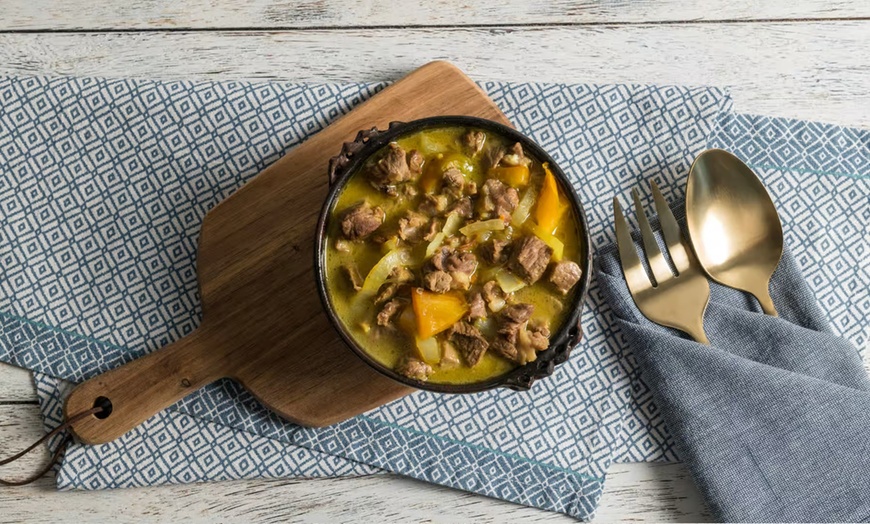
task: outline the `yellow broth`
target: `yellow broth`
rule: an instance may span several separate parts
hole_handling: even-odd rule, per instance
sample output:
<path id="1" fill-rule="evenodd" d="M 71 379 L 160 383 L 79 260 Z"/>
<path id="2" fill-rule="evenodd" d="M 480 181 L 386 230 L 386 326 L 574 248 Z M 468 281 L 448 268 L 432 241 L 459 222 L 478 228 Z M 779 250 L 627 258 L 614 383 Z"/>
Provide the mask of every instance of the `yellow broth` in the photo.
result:
<path id="1" fill-rule="evenodd" d="M 360 347 L 375 360 L 393 370 L 405 356 L 418 354 L 414 336 L 400 329 L 377 326 L 375 320 L 379 307 L 369 302 L 361 304 L 349 279 L 342 268 L 346 264 L 355 263 L 363 279 L 386 253 L 384 246 L 369 240 L 344 243 L 350 251 L 344 252 L 337 249 L 337 240 L 343 237 L 338 223 L 344 211 L 362 201 L 381 207 L 387 215 L 379 231 L 392 231 L 405 210 L 417 210 L 423 198 L 423 191 L 411 199 L 401 200 L 374 187 L 366 173 L 381 156 L 379 151 L 349 178 L 337 199 L 327 227 L 327 246 L 325 256 L 326 286 L 335 312 L 347 331 Z M 483 153 L 471 158 L 465 152 L 460 138 L 469 130 L 463 126 L 426 129 L 398 139 L 397 143 L 406 151 L 416 150 L 422 153 L 424 160 L 423 169 L 439 154 L 459 159 L 457 163 L 467 181 L 474 181 L 480 188 L 488 177 Z M 577 285 L 565 296 L 542 279 L 513 293 L 511 301 L 531 304 L 535 307 L 532 319 L 547 319 L 551 336 L 558 332 L 568 314 Z M 434 364 L 427 380 L 432 383 L 465 384 L 478 382 L 502 375 L 519 365 L 489 350 L 473 368 L 464 362 L 450 369 Z M 583 249 L 573 208 L 569 205 L 562 215 L 554 235 L 565 245 L 562 260 L 581 261 Z M 520 200 L 529 188 L 540 191 L 545 172 L 541 163 L 525 152 L 531 160 L 529 185 L 519 191 Z M 426 261 L 426 241 L 406 247 L 411 253 L 409 268 L 418 273 Z M 491 266 L 478 256 L 477 283 L 482 284 L 504 264 Z M 486 130 L 485 147 L 510 146 L 502 137 Z M 530 234 L 527 227 L 533 225 L 533 212 L 522 228 L 517 228 L 514 236 Z M 482 332 L 493 331 L 493 325 L 484 323 Z M 561 194 L 561 200 L 567 204 L 568 198 Z M 464 223 L 475 222 L 476 217 Z"/>

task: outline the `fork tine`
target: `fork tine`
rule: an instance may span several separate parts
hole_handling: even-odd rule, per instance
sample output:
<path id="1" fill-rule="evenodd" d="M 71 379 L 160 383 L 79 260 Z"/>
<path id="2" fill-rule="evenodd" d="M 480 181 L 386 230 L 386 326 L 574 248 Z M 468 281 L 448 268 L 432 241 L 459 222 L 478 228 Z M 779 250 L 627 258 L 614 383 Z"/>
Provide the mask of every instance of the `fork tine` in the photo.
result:
<path id="1" fill-rule="evenodd" d="M 630 291 L 633 296 L 639 291 L 645 288 L 649 288 L 651 284 L 642 266 L 632 239 L 629 228 L 619 203 L 618 198 L 614 197 L 613 202 L 617 243 L 620 261 L 627 284 Z"/>
<path id="2" fill-rule="evenodd" d="M 647 260 L 657 285 L 661 282 L 673 277 L 673 273 L 664 258 L 656 241 L 652 230 L 642 206 L 639 195 L 635 188 L 632 192 L 638 223 Z"/>
<path id="3" fill-rule="evenodd" d="M 654 180 L 650 180 L 650 184 L 654 198 L 656 210 L 658 215 L 666 245 L 673 263 L 679 274 L 686 270 L 689 266 L 689 261 L 687 252 L 682 240 L 681 232 L 678 224 L 671 210 Z"/>

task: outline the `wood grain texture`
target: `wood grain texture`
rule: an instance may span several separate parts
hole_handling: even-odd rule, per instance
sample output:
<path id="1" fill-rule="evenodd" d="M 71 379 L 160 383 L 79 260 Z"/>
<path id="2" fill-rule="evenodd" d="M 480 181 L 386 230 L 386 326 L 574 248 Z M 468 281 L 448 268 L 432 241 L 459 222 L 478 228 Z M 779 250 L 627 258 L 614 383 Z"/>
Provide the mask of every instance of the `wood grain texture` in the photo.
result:
<path id="1" fill-rule="evenodd" d="M 775 20 L 867 17 L 870 5 L 862 1 L 786 0 L 720 0 L 692 3 L 674 0 L 596 1 L 546 0 L 532 4 L 521 0 L 469 2 L 459 0 L 409 1 L 401 11 L 382 10 L 375 0 L 323 0 L 285 1 L 217 2 L 202 0 L 130 2 L 85 2 L 81 0 L 36 0 L 3 3 L 0 31 L 43 30 L 165 29 L 176 33 L 130 34 L 0 34 L 0 73 L 69 74 L 126 77 L 225 79 L 272 79 L 313 82 L 393 80 L 432 58 L 449 58 L 476 79 L 564 82 L 645 82 L 731 85 L 738 111 L 797 117 L 867 127 L 870 122 L 867 21 L 848 22 L 794 21 L 784 24 L 763 21 Z M 375 477 L 303 481 L 246 481 L 98 492 L 59 493 L 48 478 L 33 486 L 12 490 L 0 489 L 0 522 L 55 522 L 59 516 L 83 522 L 188 521 L 428 522 L 570 522 L 562 516 L 389 475 Z M 710 519 L 683 465 L 617 464 L 610 468 L 597 521 L 701 521 Z M 21 406 L 0 406 L 0 448 L 17 449 L 41 435 L 35 403 L 23 417 Z M 0 402 L 35 401 L 27 372 L 0 365 Z M 272 32 L 176 32 L 185 27 L 208 29 L 248 27 L 291 28 L 343 27 L 349 24 L 357 29 Z M 372 26 L 491 24 L 504 24 L 501 28 L 433 29 L 363 29 Z M 663 21 L 758 20 L 754 23 L 658 24 Z M 613 24 L 594 27 L 550 27 L 546 24 L 597 24 Z M 0 470 L 24 474 L 33 470 L 17 464 Z M 512 66 L 518 56 L 525 57 L 521 67 Z M 512 26 L 531 23 L 543 25 L 536 28 Z"/>
<path id="2" fill-rule="evenodd" d="M 870 21 L 843 22 L 720 24 L 485 29 L 344 30 L 260 32 L 57 34 L 0 34 L 0 73 L 162 78 L 280 80 L 303 82 L 349 82 L 395 80 L 427 61 L 448 58 L 475 80 L 563 82 L 712 84 L 731 87 L 736 110 L 867 126 L 870 121 L 870 70 L 865 62 L 870 53 Z"/>
<path id="3" fill-rule="evenodd" d="M 0 362 L 0 404 L 7 402 L 35 402 L 35 390 L 32 383 L 30 371 Z"/>
<path id="4" fill-rule="evenodd" d="M 57 522 L 58 518 L 71 522 L 209 522 L 418 522 L 537 523 L 569 523 L 577 521 L 568 517 L 390 474 L 335 479 L 255 480 L 100 491 L 57 492 L 52 478 L 44 478 L 33 485 L 12 489 L 0 489 L 0 523 L 35 522 Z M 622 464 L 613 466 L 608 474 L 608 488 L 601 502 L 596 522 L 637 520 L 699 522 L 710 518 L 683 466 L 666 464 Z M 37 406 L 0 406 L 0 449 L 20 449 L 42 435 Z M 42 448 L 37 454 L 0 469 L 3 478 L 21 478 L 38 468 L 49 456 Z"/>
<path id="5" fill-rule="evenodd" d="M 496 105 L 464 74 L 448 62 L 434 62 L 421 67 L 362 104 L 292 150 L 207 213 L 203 221 L 197 253 L 197 271 L 204 316 L 199 328 L 184 339 L 83 383 L 72 392 L 64 407 L 67 418 L 94 407 L 96 399 L 108 398 L 114 407 L 107 417 L 87 417 L 72 427 L 82 443 L 97 444 L 112 441 L 188 394 L 222 377 L 237 379 L 267 407 L 292 422 L 317 427 L 337 423 L 414 391 L 380 374 L 351 354 L 323 311 L 314 278 L 314 244 L 317 220 L 329 189 L 326 170 L 330 157 L 337 155 L 343 143 L 352 140 L 362 129 L 387 129 L 390 121 L 410 121 L 425 117 L 452 114 L 476 116 L 509 123 Z"/>
<path id="6" fill-rule="evenodd" d="M 60 30 L 219 28 L 299 28 L 396 26 L 558 24 L 633 23 L 639 22 L 796 19 L 803 18 L 821 19 L 870 16 L 870 7 L 860 2 L 815 0 L 794 1 L 790 0 L 712 0 L 701 2 L 686 2 L 682 0 L 637 0 L 631 1 L 561 0 L 491 0 L 466 2 L 414 0 L 399 2 L 388 0 L 350 0 L 339 2 L 316 0 L 254 0 L 246 2 L 216 2 L 212 0 L 157 0 L 146 2 L 92 2 L 85 0 L 35 0 L 26 2 L 6 2 L 0 22 L 0 30 Z"/>

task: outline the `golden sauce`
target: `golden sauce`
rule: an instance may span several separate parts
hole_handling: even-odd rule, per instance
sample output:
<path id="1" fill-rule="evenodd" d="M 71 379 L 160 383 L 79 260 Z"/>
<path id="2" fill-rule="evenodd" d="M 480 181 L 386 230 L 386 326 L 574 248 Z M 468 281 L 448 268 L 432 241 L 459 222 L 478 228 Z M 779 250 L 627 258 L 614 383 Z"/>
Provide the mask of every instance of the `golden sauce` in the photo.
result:
<path id="1" fill-rule="evenodd" d="M 336 250 L 336 239 L 341 238 L 339 226 L 341 212 L 363 200 L 385 209 L 386 218 L 379 231 L 394 227 L 401 215 L 408 209 L 415 210 L 422 199 L 423 190 L 412 200 L 404 202 L 373 187 L 366 175 L 367 168 L 381 156 L 376 153 L 369 162 L 350 177 L 336 201 L 327 231 L 326 266 L 326 284 L 334 310 L 349 334 L 372 358 L 392 370 L 403 357 L 416 351 L 414 337 L 398 329 L 379 328 L 374 321 L 378 307 L 371 303 L 361 305 L 349 280 L 342 270 L 344 264 L 354 262 L 364 278 L 385 253 L 382 246 L 370 241 L 348 242 L 349 252 Z M 422 130 L 396 141 L 406 151 L 417 149 L 428 163 L 437 155 L 462 155 L 461 169 L 468 180 L 474 180 L 480 188 L 486 179 L 482 154 L 472 158 L 464 154 L 460 138 L 469 129 L 461 127 L 447 127 Z M 513 293 L 515 301 L 532 304 L 535 308 L 533 318 L 549 319 L 551 336 L 559 330 L 569 310 L 576 287 L 566 297 L 542 279 Z M 433 383 L 460 384 L 474 383 L 504 374 L 517 365 L 488 350 L 476 367 L 470 367 L 463 363 L 457 367 L 445 369 L 436 364 L 427 381 Z M 564 245 L 563 260 L 581 261 L 582 247 L 574 210 L 570 208 L 563 214 L 555 235 Z M 544 175 L 543 169 L 537 159 L 532 159 L 530 184 L 519 191 L 520 199 L 528 188 L 540 189 Z M 426 241 L 411 248 L 411 268 L 418 271 L 425 262 Z M 487 282 L 498 268 L 491 266 L 478 257 L 479 266 L 476 272 L 480 284 Z M 486 132 L 486 147 L 494 144 L 513 145 L 491 132 Z M 484 332 L 491 325 L 480 329 Z"/>

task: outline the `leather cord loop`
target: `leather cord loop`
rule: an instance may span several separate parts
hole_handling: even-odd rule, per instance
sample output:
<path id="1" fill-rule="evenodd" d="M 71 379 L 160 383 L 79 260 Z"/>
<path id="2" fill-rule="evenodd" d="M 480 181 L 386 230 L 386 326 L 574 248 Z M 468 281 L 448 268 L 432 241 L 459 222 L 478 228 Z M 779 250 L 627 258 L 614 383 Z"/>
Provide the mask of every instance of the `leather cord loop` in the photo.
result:
<path id="1" fill-rule="evenodd" d="M 85 411 L 77 414 L 71 417 L 63 423 L 39 439 L 34 443 L 22 451 L 10 457 L 0 460 L 0 466 L 9 464 L 21 458 L 51 438 L 65 430 L 84 418 L 102 413 L 108 409 L 105 405 L 100 405 Z M 37 480 L 47 473 L 62 457 L 66 449 L 73 439 L 69 434 L 60 444 L 47 465 L 34 474 L 21 480 L 8 480 L 0 479 L 0 485 L 7 486 L 22 486 L 33 482 Z"/>

